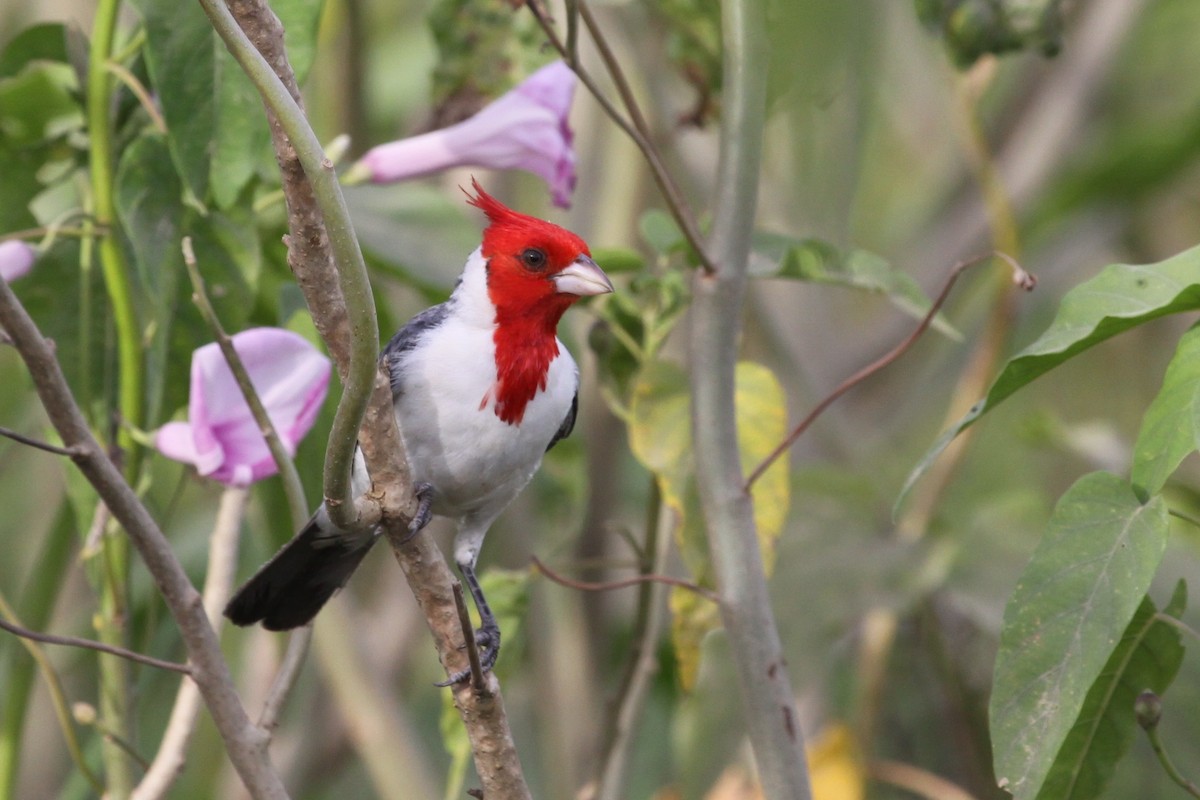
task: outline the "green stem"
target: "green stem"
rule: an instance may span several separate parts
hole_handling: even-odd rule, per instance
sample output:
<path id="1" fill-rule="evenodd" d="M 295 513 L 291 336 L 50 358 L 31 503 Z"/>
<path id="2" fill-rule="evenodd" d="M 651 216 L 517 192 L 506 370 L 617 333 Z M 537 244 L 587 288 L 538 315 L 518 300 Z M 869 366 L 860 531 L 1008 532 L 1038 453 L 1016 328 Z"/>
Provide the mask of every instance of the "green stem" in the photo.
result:
<path id="1" fill-rule="evenodd" d="M 744 717 L 765 797 L 775 800 L 808 800 L 811 796 L 798 713 L 768 592 L 750 494 L 744 488 L 736 422 L 735 377 L 752 233 L 754 224 L 766 109 L 766 20 L 762 0 L 726 0 L 722 5 L 722 35 L 724 55 L 724 91 L 712 232 L 708 249 L 716 269 L 695 274 L 690 336 L 693 367 L 691 373 L 692 423 L 696 475 L 712 562 L 720 597 L 719 605 L 738 679 Z"/>
<path id="2" fill-rule="evenodd" d="M 29 639 L 21 638 L 21 643 L 33 658 L 43 675 L 56 717 L 65 739 L 69 754 L 79 770 L 96 791 L 107 794 L 105 786 L 89 768 L 75 731 L 75 725 L 62 683 L 49 658 L 39 644 Z M 20 621 L 4 597 L 0 594 L 0 612 L 7 621 L 20 625 Z M 111 778 L 107 789 L 111 792 Z"/>
<path id="3" fill-rule="evenodd" d="M 67 504 L 60 499 L 60 512 L 36 564 L 29 574 L 35 578 L 28 581 L 21 597 L 21 606 L 25 611 L 25 618 L 30 627 L 43 629 L 52 614 L 57 597 L 70 563 L 75 526 Z M 6 659 L 9 663 L 8 678 L 5 687 L 5 702 L 0 730 L 0 797 L 15 797 L 22 749 L 24 724 L 35 672 L 35 661 L 17 656 L 18 650 L 9 649 Z"/>
<path id="4" fill-rule="evenodd" d="M 629 772 L 637 742 L 638 727 L 649 695 L 650 681 L 657 669 L 656 649 L 661 631 L 662 609 L 667 590 L 666 585 L 658 582 L 645 582 L 639 588 L 632 640 L 634 644 L 606 728 L 605 741 L 596 794 L 597 800 L 617 800 L 628 795 Z M 662 495 L 656 478 L 652 476 L 646 512 L 646 535 L 641 554 L 640 575 L 645 576 L 661 573 L 670 542 L 668 532 L 662 529 Z"/>
<path id="5" fill-rule="evenodd" d="M 222 0 L 200 0 L 219 36 L 255 86 L 289 138 L 312 186 L 314 198 L 325 220 L 350 325 L 350 362 L 345 378 L 345 390 L 336 412 L 330 435 L 324 470 L 325 497 L 330 518 L 339 528 L 352 529 L 361 526 L 351 489 L 350 474 L 359 427 L 375 381 L 379 348 L 378 320 L 365 264 L 334 169 L 300 108 L 274 71 L 242 30 Z"/>
<path id="6" fill-rule="evenodd" d="M 1154 752 L 1160 764 L 1170 779 L 1178 785 L 1192 797 L 1200 798 L 1200 788 L 1181 774 L 1170 759 L 1161 740 L 1157 726 L 1146 729 L 1147 736 Z"/>
<path id="7" fill-rule="evenodd" d="M 140 455 L 129 426 L 142 426 L 142 370 L 140 341 L 129 273 L 115 230 L 115 207 L 114 160 L 110 113 L 112 79 L 106 66 L 112 54 L 120 0 L 98 0 L 92 35 L 87 78 L 87 112 L 90 142 L 90 172 L 96 224 L 104 231 L 98 252 L 116 327 L 119 377 L 117 406 L 123 422 L 117 429 L 117 444 L 125 458 L 125 475 L 132 484 L 137 478 Z M 99 636 L 106 644 L 125 646 L 125 617 L 128 565 L 128 542 L 122 535 L 104 537 Z M 129 665 L 123 659 L 105 655 L 100 656 L 100 713 L 104 726 L 121 739 L 130 740 L 132 727 L 128 714 Z M 129 796 L 133 786 L 129 757 L 111 740 L 106 738 L 103 750 L 109 796 L 120 799 Z"/>
<path id="8" fill-rule="evenodd" d="M 117 442 L 126 457 L 125 474 L 132 482 L 136 475 L 139 457 L 129 426 L 142 426 L 142 379 L 140 339 L 128 268 L 116 234 L 114 160 L 110 114 L 112 78 L 107 66 L 113 46 L 117 18 L 120 4 L 119 0 L 99 0 L 89 55 L 87 97 L 90 146 L 90 169 L 95 221 L 103 233 L 99 243 L 99 255 L 109 299 L 112 305 L 118 341 L 119 390 L 118 409 L 125 423 L 119 428 Z"/>

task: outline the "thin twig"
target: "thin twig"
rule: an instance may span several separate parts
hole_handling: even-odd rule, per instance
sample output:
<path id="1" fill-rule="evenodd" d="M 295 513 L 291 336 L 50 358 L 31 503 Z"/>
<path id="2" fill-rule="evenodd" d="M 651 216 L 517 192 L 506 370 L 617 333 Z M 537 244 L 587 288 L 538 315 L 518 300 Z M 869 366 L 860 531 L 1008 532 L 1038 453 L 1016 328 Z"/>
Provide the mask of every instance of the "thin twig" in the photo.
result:
<path id="1" fill-rule="evenodd" d="M 465 648 L 468 658 L 472 689 L 477 693 L 483 692 L 485 688 L 482 668 L 473 628 L 461 583 L 455 582 L 452 587 L 459 622 L 464 636 Z"/>
<path id="2" fill-rule="evenodd" d="M 313 634 L 313 628 L 311 624 L 295 630 L 291 633 L 285 653 L 278 670 L 271 684 L 258 721 L 260 727 L 270 732 L 276 728 L 285 703 L 297 681 L 309 650 Z"/>
<path id="3" fill-rule="evenodd" d="M 146 758 L 138 752 L 133 744 L 118 733 L 107 726 L 98 718 L 89 723 L 107 740 L 115 745 L 140 767 L 143 771 L 148 770 L 150 765 Z"/>
<path id="4" fill-rule="evenodd" d="M 88 649 L 116 656 L 148 666 L 190 675 L 192 669 L 186 664 L 163 660 L 148 656 L 123 648 L 84 638 L 43 633 L 31 630 L 0 617 L 0 628 L 22 638 L 44 643 Z"/>
<path id="5" fill-rule="evenodd" d="M 55 454 L 70 457 L 74 457 L 80 454 L 80 450 L 57 446 L 26 436 L 10 429 L 4 427 L 0 427 L 0 435 L 31 447 Z"/>
<path id="6" fill-rule="evenodd" d="M 1200 640 L 1200 632 L 1181 620 L 1168 614 L 1161 612 L 1155 612 L 1155 619 L 1173 626 L 1184 633 L 1189 635 L 1195 639 Z"/>
<path id="7" fill-rule="evenodd" d="M 193 287 L 193 299 L 204 320 L 208 324 L 238 386 L 277 466 L 293 517 L 294 527 L 298 530 L 307 518 L 308 513 L 301 480 L 292 460 L 281 440 L 242 360 L 231 338 L 224 329 L 207 294 L 204 280 L 199 271 L 190 237 L 184 237 L 181 244 L 184 261 Z"/>
<path id="8" fill-rule="evenodd" d="M 164 136 L 167 132 L 167 126 L 150 93 L 137 77 L 123 65 L 112 59 L 105 63 L 105 68 L 120 80 L 135 96 L 150 118 L 155 129 Z"/>
<path id="9" fill-rule="evenodd" d="M 66 694 L 59 676 L 45 651 L 37 643 L 41 634 L 33 636 L 22 636 L 22 644 L 33 658 L 46 683 L 46 687 L 68 750 L 71 758 L 88 782 L 98 793 L 103 794 L 106 788 L 101 780 L 90 767 L 80 745 L 74 725 L 74 720 L 67 703 Z M 0 593 L 0 615 L 7 624 L 25 631 L 24 627 L 19 626 L 16 613 Z"/>
<path id="10" fill-rule="evenodd" d="M 536 0 L 526 0 L 526 4 L 552 45 L 564 58 L 607 115 L 638 147 L 651 170 L 652 175 L 674 219 L 706 272 L 712 274 L 716 267 L 709 254 L 692 213 L 653 141 L 653 135 L 614 54 L 591 14 L 585 0 L 575 0 L 578 12 L 589 31 L 630 116 L 629 120 L 625 119 L 603 92 L 590 74 L 582 66 L 569 44 L 562 41 Z"/>
<path id="11" fill-rule="evenodd" d="M 904 354 L 928 328 L 945 301 L 961 273 L 967 269 L 991 258 L 998 258 L 1006 262 L 1013 270 L 1014 283 L 1027 291 L 1032 290 L 1036 284 L 1036 278 L 1019 266 L 1015 260 L 1000 251 L 977 255 L 956 264 L 951 270 L 939 294 L 926 314 L 912 333 L 890 351 L 846 379 L 824 398 L 754 470 L 745 481 L 744 490 L 748 492 L 756 480 L 784 453 L 789 449 L 808 428 L 830 405 L 852 388 L 891 364 Z"/>
<path id="12" fill-rule="evenodd" d="M 608 582 L 588 582 L 571 579 L 554 572 L 535 556 L 531 556 L 531 560 L 534 566 L 546 577 L 553 582 L 565 587 L 583 591 L 600 592 L 621 589 L 647 583 L 659 583 L 688 590 L 717 603 L 719 598 L 715 592 L 685 580 L 658 574 L 644 574 L 621 580 Z"/>
<path id="13" fill-rule="evenodd" d="M 639 722 L 645 708 L 651 681 L 658 668 L 657 648 L 663 622 L 663 608 L 666 590 L 662 582 L 645 582 L 640 589 L 632 639 L 633 643 L 619 689 L 609 712 L 597 774 L 595 800 L 620 800 L 629 794 L 628 777 L 638 739 Z M 664 513 L 661 492 L 656 478 L 651 476 L 651 491 L 646 510 L 644 555 L 640 567 L 642 576 L 652 576 L 662 568 L 670 548 L 671 539 L 669 526 L 676 518 L 674 514 Z"/>
<path id="14" fill-rule="evenodd" d="M 1144 729 L 1150 744 L 1160 764 L 1171 780 L 1193 797 L 1200 798 L 1200 788 L 1181 774 L 1168 755 L 1160 737 L 1158 727 L 1154 725 Z"/>
<path id="15" fill-rule="evenodd" d="M 215 631 L 219 634 L 222 624 L 221 610 L 230 596 L 235 576 L 241 527 L 249 499 L 249 490 L 244 487 L 227 487 L 223 492 L 211 535 L 203 596 L 204 608 Z M 188 750 L 203 701 L 194 681 L 186 680 L 179 686 L 167 725 L 152 763 L 146 766 L 146 773 L 132 792 L 132 800 L 154 800 L 165 797 L 185 767 Z"/>

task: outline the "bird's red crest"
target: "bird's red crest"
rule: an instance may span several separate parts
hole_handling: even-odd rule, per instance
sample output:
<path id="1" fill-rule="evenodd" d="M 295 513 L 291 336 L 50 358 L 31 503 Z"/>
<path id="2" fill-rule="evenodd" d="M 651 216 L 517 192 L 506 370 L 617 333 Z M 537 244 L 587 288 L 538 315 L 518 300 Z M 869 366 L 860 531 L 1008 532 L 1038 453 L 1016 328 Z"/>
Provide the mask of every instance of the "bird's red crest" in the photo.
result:
<path id="1" fill-rule="evenodd" d="M 512 210 L 486 192 L 476 179 L 472 177 L 472 188 L 475 193 L 474 195 L 464 189 L 464 193 L 468 199 L 468 204 L 482 210 L 492 224 L 535 219 Z"/>

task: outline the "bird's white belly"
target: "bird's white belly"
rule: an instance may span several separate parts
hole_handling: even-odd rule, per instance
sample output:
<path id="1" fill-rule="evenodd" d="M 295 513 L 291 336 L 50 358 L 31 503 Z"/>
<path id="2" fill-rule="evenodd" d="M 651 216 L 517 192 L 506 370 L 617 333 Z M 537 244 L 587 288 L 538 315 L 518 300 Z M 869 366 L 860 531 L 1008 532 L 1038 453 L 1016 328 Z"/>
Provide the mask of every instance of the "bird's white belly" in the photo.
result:
<path id="1" fill-rule="evenodd" d="M 550 365 L 546 388 L 530 400 L 520 424 L 507 424 L 496 415 L 490 392 L 497 379 L 489 348 L 471 348 L 472 353 L 482 352 L 487 358 L 470 358 L 448 338 L 446 346 L 432 341 L 420 361 L 404 372 L 403 392 L 394 405 L 415 480 L 432 484 L 434 491 L 433 513 L 454 518 L 472 514 L 498 513 L 522 490 L 539 466 L 544 451 L 568 413 L 576 387 L 576 368 L 565 347 Z"/>

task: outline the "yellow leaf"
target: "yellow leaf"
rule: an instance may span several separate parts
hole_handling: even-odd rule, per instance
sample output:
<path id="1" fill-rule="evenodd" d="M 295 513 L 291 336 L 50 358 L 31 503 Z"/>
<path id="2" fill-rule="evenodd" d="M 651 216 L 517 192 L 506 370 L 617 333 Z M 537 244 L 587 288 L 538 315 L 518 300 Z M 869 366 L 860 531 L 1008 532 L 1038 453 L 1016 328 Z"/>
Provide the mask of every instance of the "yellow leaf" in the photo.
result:
<path id="1" fill-rule="evenodd" d="M 692 591 L 678 587 L 672 587 L 669 597 L 669 605 L 672 615 L 672 643 L 677 660 L 681 686 L 686 691 L 690 692 L 694 687 L 698 674 L 702 643 L 705 636 L 722 625 L 716 603 Z"/>
<path id="2" fill-rule="evenodd" d="M 824 727 L 807 747 L 807 755 L 814 800 L 862 800 L 865 794 L 863 769 L 856 750 L 851 732 L 844 723 L 836 722 Z"/>
<path id="3" fill-rule="evenodd" d="M 654 474 L 665 504 L 677 515 L 676 538 L 682 559 L 696 584 L 714 586 L 706 532 L 695 479 L 688 376 L 678 364 L 657 360 L 645 363 L 634 378 L 629 407 L 629 432 L 631 449 L 635 457 Z M 787 434 L 786 401 L 782 387 L 767 366 L 741 361 L 736 368 L 735 398 L 740 457 L 743 471 L 747 473 L 761 462 Z M 719 612 L 711 602 L 687 592 L 673 591 L 670 599 L 673 616 L 672 635 L 684 688 L 691 689 L 698 669 L 701 644 L 705 635 L 720 626 Z M 788 459 L 781 458 L 753 486 L 755 523 L 765 571 L 770 576 L 774 566 L 776 543 L 787 520 L 790 499 Z"/>
<path id="4" fill-rule="evenodd" d="M 782 387 L 771 370 L 762 365 L 750 362 L 740 362 L 737 366 L 735 396 L 739 445 L 743 471 L 747 475 L 765 459 L 785 437 L 787 432 L 787 418 L 786 399 Z M 754 484 L 751 491 L 754 502 L 754 516 L 766 574 L 771 575 L 774 566 L 775 546 L 786 522 L 790 501 L 790 490 L 788 460 L 786 455 L 777 460 Z"/>

